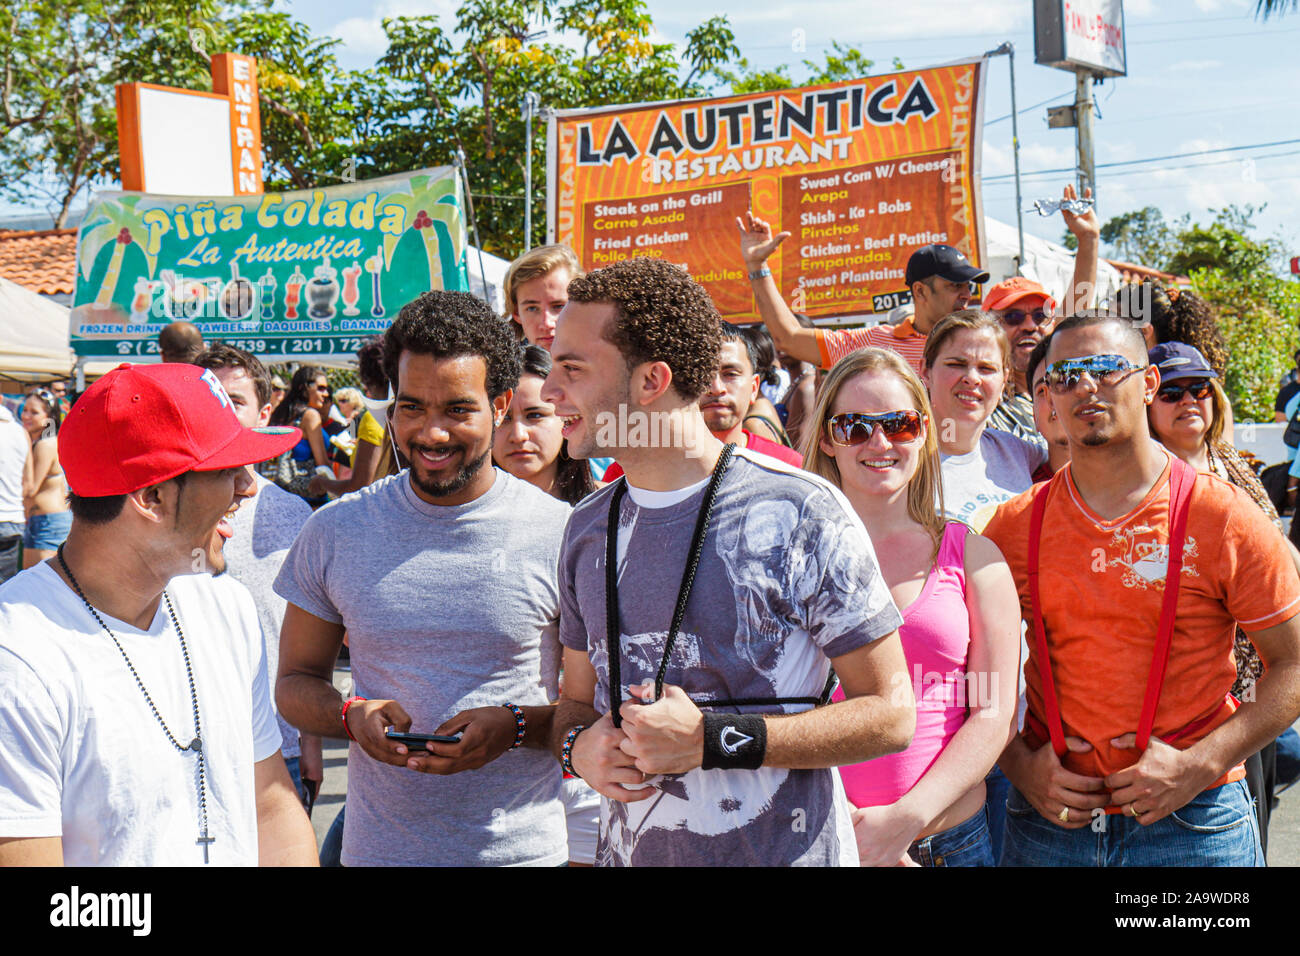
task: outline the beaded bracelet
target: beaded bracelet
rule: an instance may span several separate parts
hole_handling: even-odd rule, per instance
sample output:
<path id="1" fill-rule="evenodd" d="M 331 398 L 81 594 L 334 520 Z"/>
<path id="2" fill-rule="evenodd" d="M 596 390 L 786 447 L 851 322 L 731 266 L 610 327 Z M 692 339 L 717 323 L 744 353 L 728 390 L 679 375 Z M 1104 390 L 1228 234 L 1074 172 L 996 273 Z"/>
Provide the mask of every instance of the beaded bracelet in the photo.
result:
<path id="1" fill-rule="evenodd" d="M 348 738 L 356 743 L 356 739 L 351 732 L 347 722 L 347 716 L 349 708 L 355 703 L 361 702 L 365 702 L 368 698 L 354 696 L 347 699 L 342 706 L 341 718 L 345 732 Z"/>
<path id="2" fill-rule="evenodd" d="M 570 729 L 566 735 L 562 744 L 561 755 L 561 763 L 563 771 L 574 777 L 580 776 L 573 767 L 572 760 L 572 749 L 578 735 L 586 729 L 586 725 L 579 725 Z"/>
<path id="3" fill-rule="evenodd" d="M 516 734 L 514 742 L 509 749 L 513 750 L 519 747 L 523 744 L 526 732 L 526 721 L 524 713 L 522 709 L 513 703 L 507 703 L 502 705 L 511 711 L 516 721 Z"/>

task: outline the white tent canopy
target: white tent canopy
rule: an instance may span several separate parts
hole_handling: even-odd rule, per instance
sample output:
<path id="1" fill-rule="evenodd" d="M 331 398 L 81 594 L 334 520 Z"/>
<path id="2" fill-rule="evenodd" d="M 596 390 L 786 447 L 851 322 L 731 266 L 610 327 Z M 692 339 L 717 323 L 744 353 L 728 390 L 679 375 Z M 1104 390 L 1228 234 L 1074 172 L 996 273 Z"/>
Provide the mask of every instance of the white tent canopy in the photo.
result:
<path id="1" fill-rule="evenodd" d="M 1019 253 L 1016 227 L 985 216 L 985 241 L 987 256 L 985 267 L 990 271 L 990 283 L 995 283 L 1019 274 L 1038 282 L 1060 301 L 1070 283 L 1074 267 L 1074 253 L 1062 245 L 1028 234 L 1024 238 L 1025 262 L 1018 272 L 1015 260 Z M 1122 284 L 1120 273 L 1103 260 L 1098 263 L 1097 286 L 1094 295 L 1094 307 L 1108 299 Z"/>
<path id="2" fill-rule="evenodd" d="M 0 277 L 0 379 L 37 380 L 68 375 L 74 363 L 74 356 L 69 344 L 69 320 L 70 310 L 20 285 Z"/>

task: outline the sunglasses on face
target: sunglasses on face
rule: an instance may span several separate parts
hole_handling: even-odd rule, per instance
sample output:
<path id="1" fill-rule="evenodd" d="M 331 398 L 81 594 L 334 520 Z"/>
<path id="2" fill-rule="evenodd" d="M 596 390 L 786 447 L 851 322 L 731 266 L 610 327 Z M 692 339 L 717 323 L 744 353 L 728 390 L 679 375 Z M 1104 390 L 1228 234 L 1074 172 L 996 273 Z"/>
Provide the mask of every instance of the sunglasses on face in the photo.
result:
<path id="1" fill-rule="evenodd" d="M 1041 326 L 1050 320 L 1050 315 L 1042 308 L 1031 311 L 1012 309 L 1000 313 L 1000 317 L 1003 323 L 1009 326 L 1018 327 L 1023 324 L 1026 318 L 1032 319 L 1032 323 L 1037 326 Z"/>
<path id="2" fill-rule="evenodd" d="M 1124 357 L 1116 354 L 1104 354 L 1062 360 L 1052 364 L 1043 379 L 1055 394 L 1066 394 L 1075 388 L 1085 372 L 1099 385 L 1116 386 L 1132 372 L 1146 367 L 1134 364 Z"/>
<path id="3" fill-rule="evenodd" d="M 327 385 L 316 385 L 315 390 L 323 394 L 328 394 L 330 391 L 330 387 Z"/>
<path id="4" fill-rule="evenodd" d="M 1180 402 L 1184 394 L 1190 392 L 1194 400 L 1200 401 L 1209 397 L 1212 392 L 1212 386 L 1209 379 L 1196 379 L 1162 385 L 1157 392 L 1157 396 L 1161 401 L 1172 404 Z"/>
<path id="5" fill-rule="evenodd" d="M 892 443 L 912 442 L 919 436 L 925 420 L 921 414 L 913 410 L 904 410 L 878 414 L 842 413 L 830 417 L 827 421 L 828 434 L 832 443 L 842 446 L 856 446 L 870 441 L 877 426 Z"/>

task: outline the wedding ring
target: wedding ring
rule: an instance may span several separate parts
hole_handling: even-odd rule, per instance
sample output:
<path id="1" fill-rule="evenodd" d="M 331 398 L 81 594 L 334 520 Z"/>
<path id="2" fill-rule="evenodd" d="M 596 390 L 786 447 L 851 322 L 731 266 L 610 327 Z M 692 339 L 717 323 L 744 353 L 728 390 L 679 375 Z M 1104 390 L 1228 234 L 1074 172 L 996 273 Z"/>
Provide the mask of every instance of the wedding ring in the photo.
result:
<path id="1" fill-rule="evenodd" d="M 1063 823 L 1069 822 L 1069 810 L 1068 806 L 1063 806 L 1057 818 Z"/>
<path id="2" fill-rule="evenodd" d="M 1130 803 L 1127 808 L 1127 812 L 1133 817 L 1135 818 L 1139 815 L 1135 808 L 1134 804 Z"/>

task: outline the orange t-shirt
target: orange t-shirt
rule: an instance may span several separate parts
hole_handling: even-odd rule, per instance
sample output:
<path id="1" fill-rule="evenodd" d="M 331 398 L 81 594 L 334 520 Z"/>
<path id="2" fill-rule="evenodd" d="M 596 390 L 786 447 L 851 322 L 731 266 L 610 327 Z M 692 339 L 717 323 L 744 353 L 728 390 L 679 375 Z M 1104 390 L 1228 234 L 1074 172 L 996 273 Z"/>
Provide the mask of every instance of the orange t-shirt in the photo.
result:
<path id="1" fill-rule="evenodd" d="M 910 317 L 895 326 L 879 325 L 859 329 L 837 330 L 816 329 L 816 334 L 823 368 L 828 369 L 845 356 L 865 347 L 880 348 L 896 352 L 902 356 L 917 374 L 921 374 L 927 336 L 915 330 Z"/>
<path id="2" fill-rule="evenodd" d="M 1137 730 L 1158 630 L 1168 554 L 1169 464 L 1151 491 L 1131 513 L 1105 522 L 1088 509 L 1065 467 L 1049 481 L 1040 548 L 1040 599 L 1064 733 L 1087 740 L 1094 750 L 1084 753 L 1068 752 L 1062 761 L 1067 770 L 1100 778 L 1138 762 L 1140 751 L 1114 749 L 1109 740 Z M 1170 743 L 1184 750 L 1226 721 L 1236 708 L 1227 696 L 1237 676 L 1232 652 L 1237 622 L 1249 632 L 1281 624 L 1300 612 L 1300 581 L 1283 537 L 1247 494 L 1212 475 L 1198 474 L 1192 491 L 1174 633 L 1152 734 L 1164 739 L 1203 719 L 1204 725 Z M 1033 490 L 1002 504 L 983 533 L 1001 548 L 1017 584 L 1030 649 L 1025 671 L 1030 716 L 1047 726 L 1027 576 L 1028 540 Z M 1027 722 L 1025 740 L 1035 750 L 1046 742 Z M 1244 777 L 1239 765 L 1213 785 Z"/>

